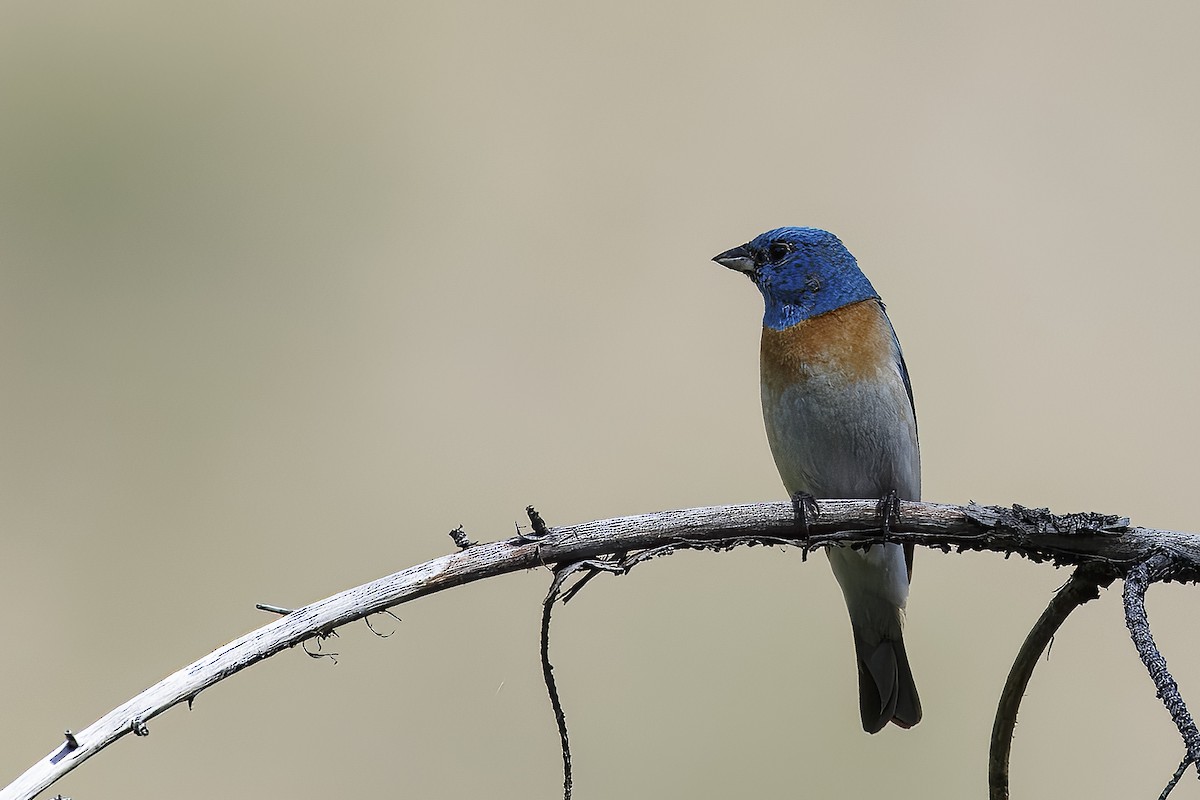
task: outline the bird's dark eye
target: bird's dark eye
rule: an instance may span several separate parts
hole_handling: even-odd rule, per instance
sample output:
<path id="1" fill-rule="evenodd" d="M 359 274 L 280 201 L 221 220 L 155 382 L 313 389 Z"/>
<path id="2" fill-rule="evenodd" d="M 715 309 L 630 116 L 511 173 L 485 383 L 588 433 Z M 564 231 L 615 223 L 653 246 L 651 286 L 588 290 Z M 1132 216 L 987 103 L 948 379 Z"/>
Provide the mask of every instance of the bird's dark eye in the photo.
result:
<path id="1" fill-rule="evenodd" d="M 783 260 L 788 254 L 792 252 L 792 246 L 783 242 L 772 242 L 767 249 L 767 257 L 770 262 L 778 262 Z"/>

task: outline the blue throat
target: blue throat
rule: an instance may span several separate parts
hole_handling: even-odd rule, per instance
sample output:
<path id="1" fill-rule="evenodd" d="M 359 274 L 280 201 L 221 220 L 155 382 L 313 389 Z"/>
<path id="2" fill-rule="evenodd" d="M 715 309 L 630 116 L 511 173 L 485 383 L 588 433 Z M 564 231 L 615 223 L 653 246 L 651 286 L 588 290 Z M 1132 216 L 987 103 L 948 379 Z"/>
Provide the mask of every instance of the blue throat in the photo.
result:
<path id="1" fill-rule="evenodd" d="M 880 299 L 878 294 L 865 276 L 854 265 L 853 274 L 834 276 L 815 291 L 807 291 L 798 295 L 792 292 L 777 292 L 761 282 L 759 287 L 765 300 L 764 326 L 774 330 L 783 330 L 804 321 L 857 302 L 870 299 Z"/>

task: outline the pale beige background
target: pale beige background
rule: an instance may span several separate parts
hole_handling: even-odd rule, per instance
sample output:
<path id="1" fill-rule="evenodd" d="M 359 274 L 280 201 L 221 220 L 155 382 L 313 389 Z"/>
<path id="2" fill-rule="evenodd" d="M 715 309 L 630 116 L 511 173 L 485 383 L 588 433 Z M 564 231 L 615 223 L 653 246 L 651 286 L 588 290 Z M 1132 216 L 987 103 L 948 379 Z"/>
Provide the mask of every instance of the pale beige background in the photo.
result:
<path id="1" fill-rule="evenodd" d="M 450 550 L 446 531 L 461 523 L 476 540 L 505 537 L 530 502 L 553 524 L 686 506 L 783 498 L 760 428 L 755 364 L 760 301 L 750 284 L 707 259 L 777 224 L 817 224 L 841 234 L 887 300 L 913 375 L 923 439 L 926 497 L 1122 512 L 1147 525 L 1196 529 L 1197 289 L 1200 193 L 1200 5 L 1161 4 L 627 3 L 5 3 L 0 9 L 0 509 L 4 646 L 0 779 L 6 782 L 76 729 L 202 653 L 267 621 L 254 602 L 299 605 Z M 1066 573 L 998 556 L 919 554 L 907 637 L 927 716 L 916 730 L 868 737 L 859 730 L 849 633 L 839 595 L 823 561 L 758 549 L 726 555 L 682 555 L 594 585 L 557 618 L 554 654 L 576 746 L 578 798 L 981 797 L 993 705 L 1018 643 Z M 536 659 L 537 618 L 548 575 L 529 572 L 404 606 L 393 638 L 376 640 L 360 624 L 342 632 L 337 665 L 286 652 L 151 722 L 149 739 L 124 739 L 55 788 L 74 797 L 555 797 L 559 750 Z M 1017 732 L 1014 791 L 1020 798 L 1157 796 L 1182 750 L 1128 641 L 1116 590 L 1072 618 L 1033 680 Z M 1197 589 L 1167 586 L 1150 596 L 1157 632 L 1185 691 L 1200 706 Z M 1200 797 L 1190 778 L 1175 797 Z"/>

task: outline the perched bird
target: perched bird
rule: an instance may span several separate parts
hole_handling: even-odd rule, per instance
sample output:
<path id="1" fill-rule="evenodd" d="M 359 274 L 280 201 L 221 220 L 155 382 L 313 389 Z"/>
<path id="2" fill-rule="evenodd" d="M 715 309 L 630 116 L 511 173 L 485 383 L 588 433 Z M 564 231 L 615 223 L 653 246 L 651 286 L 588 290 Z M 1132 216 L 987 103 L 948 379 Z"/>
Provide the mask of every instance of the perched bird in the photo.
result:
<path id="1" fill-rule="evenodd" d="M 916 500 L 920 498 L 920 464 L 916 423 L 909 376 L 897 339 L 879 296 L 842 242 L 830 232 L 813 228 L 787 227 L 769 231 L 712 259 L 749 277 L 766 300 L 760 355 L 762 407 L 768 441 L 784 485 L 794 498 L 868 499 L 893 498 Z M 902 637 L 913 555 L 912 545 L 882 544 L 861 551 L 837 546 L 826 550 L 849 611 L 857 660 L 862 726 L 873 734 L 892 722 L 906 729 L 920 722 L 922 712 Z"/>

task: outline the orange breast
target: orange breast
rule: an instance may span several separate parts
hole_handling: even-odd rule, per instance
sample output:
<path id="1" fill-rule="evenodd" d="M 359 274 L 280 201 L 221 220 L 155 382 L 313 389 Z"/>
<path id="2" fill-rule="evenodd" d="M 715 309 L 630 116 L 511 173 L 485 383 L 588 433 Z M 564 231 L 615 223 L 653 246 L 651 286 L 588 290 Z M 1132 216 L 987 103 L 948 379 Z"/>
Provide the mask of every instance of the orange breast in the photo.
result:
<path id="1" fill-rule="evenodd" d="M 782 331 L 763 328 L 760 351 L 761 377 L 765 388 L 778 392 L 796 383 L 811 380 L 852 382 L 878 376 L 882 370 L 894 370 L 893 336 L 890 325 L 878 301 L 872 299 L 852 304 L 801 322 Z"/>

